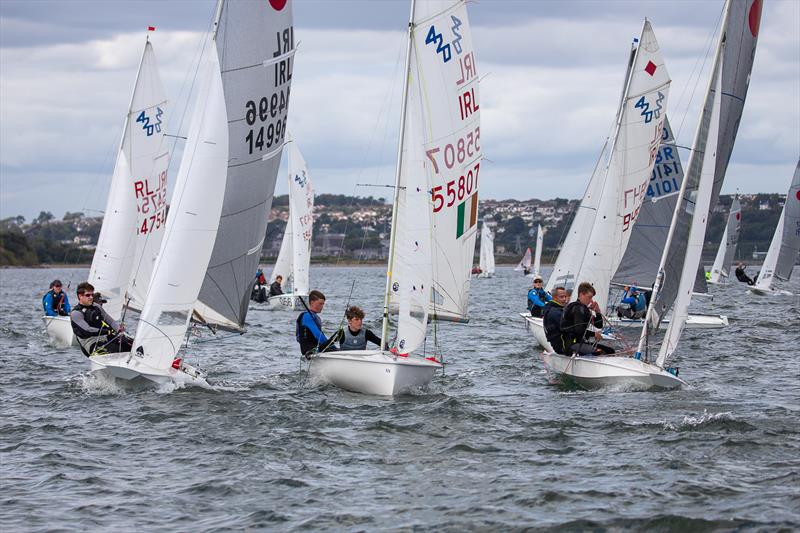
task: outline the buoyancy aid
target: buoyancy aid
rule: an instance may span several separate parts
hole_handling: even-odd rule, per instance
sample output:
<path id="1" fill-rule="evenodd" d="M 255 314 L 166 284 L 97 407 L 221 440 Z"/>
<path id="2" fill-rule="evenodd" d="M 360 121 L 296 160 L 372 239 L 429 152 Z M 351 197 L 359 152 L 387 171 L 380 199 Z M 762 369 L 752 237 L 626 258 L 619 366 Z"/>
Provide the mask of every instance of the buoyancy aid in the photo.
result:
<path id="1" fill-rule="evenodd" d="M 343 327 L 343 336 L 340 345 L 341 350 L 365 350 L 367 346 L 366 329 L 362 327 L 357 334 L 353 335 L 349 328 L 350 327 Z"/>
<path id="2" fill-rule="evenodd" d="M 111 331 L 109 326 L 105 322 L 99 309 L 95 305 L 87 306 L 82 304 L 78 304 L 73 308 L 73 312 L 77 311 L 84 315 L 84 319 L 89 326 L 99 329 L 105 327 L 105 331 L 101 334 L 85 331 L 78 326 L 74 321 L 71 321 L 72 329 L 76 337 L 83 352 L 88 356 L 93 354 L 95 346 L 107 343 Z"/>

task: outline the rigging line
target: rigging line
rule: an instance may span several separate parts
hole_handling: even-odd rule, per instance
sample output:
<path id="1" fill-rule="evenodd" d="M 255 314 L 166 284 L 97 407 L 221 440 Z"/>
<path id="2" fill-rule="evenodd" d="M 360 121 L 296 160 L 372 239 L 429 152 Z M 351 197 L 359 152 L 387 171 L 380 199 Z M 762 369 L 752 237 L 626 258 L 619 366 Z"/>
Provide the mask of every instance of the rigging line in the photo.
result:
<path id="1" fill-rule="evenodd" d="M 698 86 L 700 85 L 700 77 L 705 67 L 714 41 L 714 37 L 717 33 L 718 30 L 722 32 L 721 24 L 724 17 L 726 6 L 724 3 L 723 6 L 714 28 L 708 39 L 708 43 L 703 58 L 702 64 L 697 74 L 697 78 L 692 88 L 691 94 L 679 126 L 677 133 L 674 136 L 676 140 L 679 137 L 688 114 L 689 108 L 694 97 Z M 691 80 L 691 74 L 690 77 L 687 81 L 687 87 Z M 694 74 L 694 68 L 692 72 Z"/>

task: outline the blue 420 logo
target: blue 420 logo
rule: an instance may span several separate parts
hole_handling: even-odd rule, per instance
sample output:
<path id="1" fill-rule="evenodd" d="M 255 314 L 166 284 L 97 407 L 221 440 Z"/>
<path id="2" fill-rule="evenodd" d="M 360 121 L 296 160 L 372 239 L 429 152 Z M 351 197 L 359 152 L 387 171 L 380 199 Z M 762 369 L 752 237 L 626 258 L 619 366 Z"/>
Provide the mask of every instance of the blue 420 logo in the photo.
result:
<path id="1" fill-rule="evenodd" d="M 156 107 L 156 112 L 155 116 L 156 122 L 151 124 L 151 118 L 147 116 L 145 111 L 142 111 L 135 121 L 138 123 L 142 123 L 142 129 L 146 131 L 147 136 L 152 136 L 154 132 L 161 133 L 161 126 L 162 122 L 161 118 L 164 112 L 159 108 L 161 107 Z"/>
<path id="2" fill-rule="evenodd" d="M 665 97 L 663 93 L 659 91 L 657 94 L 656 103 L 656 107 L 650 110 L 651 104 L 645 100 L 643 95 L 636 103 L 634 108 L 641 109 L 640 115 L 645 118 L 645 123 L 650 123 L 654 118 L 657 119 L 660 117 L 660 113 L 662 109 L 662 102 Z"/>
<path id="3" fill-rule="evenodd" d="M 451 43 L 445 43 L 442 33 L 437 33 L 434 25 L 431 25 L 425 40 L 425 44 L 437 44 L 436 53 L 441 54 L 443 62 L 447 62 L 452 58 Z M 452 44 L 456 51 L 459 56 L 462 52 L 461 41 L 463 37 L 459 31 L 462 23 L 456 16 L 450 16 L 453 23 L 451 30 L 456 37 L 453 41 Z"/>

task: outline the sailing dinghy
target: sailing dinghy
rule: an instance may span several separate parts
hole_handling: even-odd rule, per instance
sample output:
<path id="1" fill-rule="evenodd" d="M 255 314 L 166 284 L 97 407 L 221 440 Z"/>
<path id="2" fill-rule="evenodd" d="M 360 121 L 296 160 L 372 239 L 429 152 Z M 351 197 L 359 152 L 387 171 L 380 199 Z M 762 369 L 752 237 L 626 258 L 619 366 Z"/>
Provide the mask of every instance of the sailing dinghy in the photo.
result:
<path id="1" fill-rule="evenodd" d="M 412 1 L 404 75 L 403 98 L 382 329 L 382 340 L 391 350 L 342 351 L 321 353 L 311 356 L 309 371 L 314 377 L 351 391 L 380 395 L 395 395 L 429 383 L 437 370 L 443 367 L 441 358 L 425 349 L 428 320 L 466 321 L 470 274 L 477 232 L 477 207 L 481 158 L 478 77 L 465 0 L 443 0 L 419 2 Z M 398 307 L 397 325 L 393 342 L 389 342 L 389 315 L 392 304 Z"/>
<path id="2" fill-rule="evenodd" d="M 526 277 L 531 273 L 532 255 L 531 249 L 532 248 L 528 247 L 523 257 L 519 263 L 514 269 L 514 271 L 522 271 Z"/>
<path id="3" fill-rule="evenodd" d="M 100 233 L 89 274 L 88 280 L 108 301 L 103 307 L 115 320 L 123 317 L 123 308 L 141 309 L 166 225 L 168 152 L 165 141 L 167 100 L 160 78 L 152 45 L 148 38 L 145 43 L 124 125 Z M 72 330 L 69 316 L 49 317 L 45 315 L 44 319 L 48 335 L 57 347 L 78 346 Z"/>
<path id="4" fill-rule="evenodd" d="M 595 300 L 604 310 L 611 280 L 623 256 L 643 202 L 663 133 L 670 83 L 670 78 L 650 23 L 646 19 L 638 42 L 633 48 L 614 133 L 611 138 L 608 161 L 603 171 L 595 215 L 588 241 L 577 264 L 575 282 L 590 281 L 596 289 Z M 642 362 L 629 357 L 609 356 L 568 356 L 545 350 L 542 354 L 542 360 L 552 381 L 576 383 L 585 388 L 613 385 L 621 381 L 643 387 L 655 386 L 668 388 L 674 377 L 669 373 L 642 367 Z"/>
<path id="5" fill-rule="evenodd" d="M 792 295 L 790 291 L 772 288 L 774 280 L 788 281 L 791 277 L 792 271 L 800 253 L 800 159 L 797 166 L 783 207 L 781 215 L 756 283 L 749 291 L 750 293 L 763 296 Z"/>
<path id="6" fill-rule="evenodd" d="M 221 0 L 217 3 L 214 25 L 201 60 L 197 97 L 163 239 L 134 340 L 133 352 L 91 357 L 92 371 L 127 381 L 142 380 L 146 382 L 207 385 L 203 373 L 176 357 L 192 319 L 213 329 L 243 332 L 252 276 L 259 260 L 285 136 L 294 48 L 291 2 L 241 2 Z"/>
<path id="7" fill-rule="evenodd" d="M 480 278 L 489 278 L 494 277 L 495 273 L 494 242 L 494 234 L 487 224 L 485 219 L 482 225 L 480 243 L 480 249 L 479 266 L 481 271 L 478 276 Z"/>
<path id="8" fill-rule="evenodd" d="M 310 287 L 309 273 L 310 265 L 310 256 L 313 233 L 313 216 L 314 194 L 310 175 L 303 157 L 295 141 L 290 139 L 288 146 L 289 160 L 289 216 L 277 260 L 269 279 L 269 284 L 273 283 L 279 274 L 283 277 L 285 286 L 292 284 L 292 290 L 285 294 L 269 297 L 267 301 L 268 309 L 290 309 L 302 308 L 302 304 L 298 302 L 298 297 L 307 297 Z"/>
<path id="9" fill-rule="evenodd" d="M 741 207 L 737 194 L 732 202 L 727 222 L 722 238 L 708 281 L 709 284 L 715 284 L 726 283 L 731 273 L 731 268 L 735 254 L 738 241 L 741 222 Z"/>

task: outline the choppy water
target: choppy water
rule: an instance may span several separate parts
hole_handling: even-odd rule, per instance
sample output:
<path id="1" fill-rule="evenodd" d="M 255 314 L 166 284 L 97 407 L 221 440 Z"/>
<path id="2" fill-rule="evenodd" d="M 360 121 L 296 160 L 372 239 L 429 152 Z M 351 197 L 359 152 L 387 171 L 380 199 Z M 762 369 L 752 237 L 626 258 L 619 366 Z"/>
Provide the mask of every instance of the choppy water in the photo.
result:
<path id="1" fill-rule="evenodd" d="M 800 370 L 798 359 L 800 304 L 796 297 L 771 301 L 745 295 L 742 284 L 714 288 L 718 296 L 698 309 L 728 314 L 732 325 L 721 331 L 687 331 L 675 362 L 691 388 L 673 392 L 565 392 L 547 384 L 542 366 L 517 314 L 523 305 L 528 281 L 509 269 L 500 269 L 498 277 L 473 283 L 471 324 L 441 326 L 440 343 L 452 365 L 429 388 L 414 395 L 390 399 L 359 395 L 307 383 L 293 338 L 293 315 L 251 309 L 247 336 L 197 344 L 188 350 L 189 358 L 206 369 L 219 390 L 119 391 L 86 378 L 87 362 L 77 350 L 54 350 L 45 343 L 38 307 L 39 297 L 54 276 L 77 285 L 87 270 L 0 270 L 0 399 L 3 405 L 0 426 L 0 522 L 3 531 L 81 530 L 160 530 L 207 531 L 235 529 L 335 530 L 567 528 L 574 530 L 771 530 L 800 528 Z M 327 293 L 326 327 L 337 325 L 355 277 L 359 280 L 351 300 L 363 306 L 374 321 L 378 316 L 383 282 L 382 268 L 313 268 L 312 280 Z M 800 293 L 797 275 L 790 288 Z"/>

